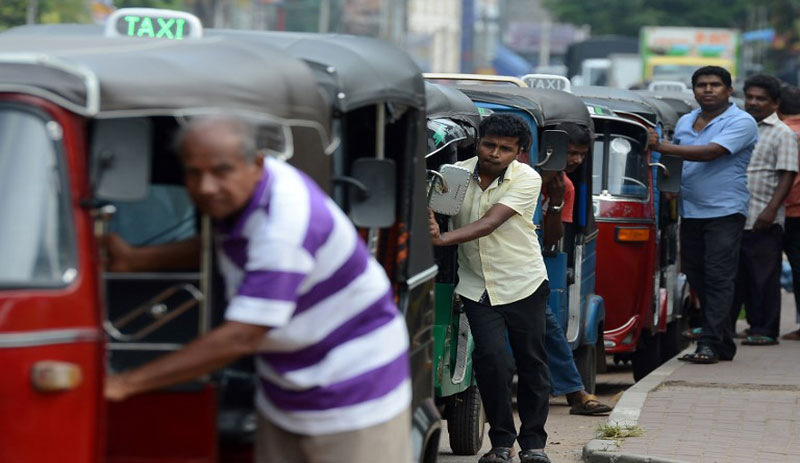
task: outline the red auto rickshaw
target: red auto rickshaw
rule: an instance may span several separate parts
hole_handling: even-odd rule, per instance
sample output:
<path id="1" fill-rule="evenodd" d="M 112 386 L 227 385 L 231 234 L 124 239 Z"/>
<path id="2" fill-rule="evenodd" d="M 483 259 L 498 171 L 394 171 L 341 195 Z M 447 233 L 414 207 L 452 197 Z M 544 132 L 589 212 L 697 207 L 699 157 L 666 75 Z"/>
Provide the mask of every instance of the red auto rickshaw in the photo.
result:
<path id="1" fill-rule="evenodd" d="M 105 36 L 71 28 L 25 28 L 0 34 L 0 232 L 0 364 L 0 462 L 146 463 L 231 461 L 237 455 L 218 445 L 222 414 L 235 408 L 223 391 L 239 378 L 233 373 L 216 375 L 109 405 L 103 398 L 103 383 L 107 372 L 127 370 L 176 349 L 209 329 L 221 315 L 213 310 L 222 293 L 214 272 L 214 255 L 209 220 L 190 214 L 187 227 L 203 241 L 200 267 L 174 272 L 105 272 L 102 266 L 103 242 L 115 205 L 144 198 L 158 187 L 182 188 L 182 172 L 172 143 L 184 119 L 205 115 L 236 114 L 257 122 L 260 147 L 295 164 L 331 192 L 331 105 L 322 92 L 313 70 L 304 62 L 278 49 L 237 37 L 187 38 L 200 32 L 198 23 L 167 13 L 138 10 L 138 23 L 159 24 L 154 33 L 183 24 L 161 40 Z M 390 188 L 382 194 L 352 195 L 348 211 L 360 227 L 386 227 L 385 223 L 369 223 L 375 213 L 392 221 L 398 202 L 410 208 L 411 201 Z M 389 158 L 382 162 L 354 162 L 343 175 L 360 186 L 394 185 L 394 173 L 382 168 L 394 163 Z M 143 216 L 132 220 L 152 223 L 168 231 L 187 223 L 172 214 L 149 220 Z M 229 427 L 245 436 L 255 427 L 245 414 L 229 414 Z M 420 312 L 422 326 L 412 339 L 415 346 L 431 345 L 429 324 Z M 424 152 L 424 113 L 412 126 L 420 128 L 420 163 Z M 109 27 L 123 36 L 131 22 L 124 18 Z M 420 181 L 413 191 L 424 199 L 424 170 L 419 164 Z M 398 178 L 406 181 L 415 174 L 408 162 Z M 422 80 L 418 78 L 420 106 L 424 103 Z M 426 209 L 418 213 L 425 224 Z M 387 157 L 401 155 L 387 149 Z M 425 392 L 432 396 L 431 380 Z"/>
<path id="2" fill-rule="evenodd" d="M 606 353 L 614 355 L 617 360 L 632 360 L 634 379 L 638 381 L 666 360 L 677 354 L 686 344 L 679 334 L 687 325 L 687 316 L 690 300 L 686 277 L 679 272 L 677 218 L 674 199 L 668 200 L 664 194 L 678 191 L 680 183 L 681 162 L 679 158 L 661 155 L 648 149 L 648 127 L 663 132 L 670 130 L 677 121 L 677 116 L 670 106 L 650 102 L 634 92 L 604 87 L 574 87 L 572 91 L 588 105 L 595 125 L 593 198 L 595 217 L 599 233 L 597 251 L 597 292 L 605 299 L 606 315 L 604 342 Z"/>

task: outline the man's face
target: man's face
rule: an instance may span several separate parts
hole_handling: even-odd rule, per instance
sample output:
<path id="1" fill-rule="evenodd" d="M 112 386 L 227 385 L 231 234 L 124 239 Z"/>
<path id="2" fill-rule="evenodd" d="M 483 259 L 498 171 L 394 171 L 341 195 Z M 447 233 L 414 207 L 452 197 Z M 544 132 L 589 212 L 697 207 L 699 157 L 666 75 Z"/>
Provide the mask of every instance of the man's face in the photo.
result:
<path id="1" fill-rule="evenodd" d="M 493 135 L 487 134 L 480 139 L 477 151 L 479 162 L 479 171 L 494 176 L 499 176 L 517 156 L 521 151 L 518 137 L 510 137 Z"/>
<path id="2" fill-rule="evenodd" d="M 565 170 L 567 173 L 571 173 L 578 169 L 585 159 L 589 151 L 589 145 L 580 145 L 568 144 L 567 149 L 567 164 Z"/>
<path id="3" fill-rule="evenodd" d="M 745 92 L 745 109 L 756 121 L 760 121 L 777 111 L 779 105 L 779 101 L 772 100 L 767 90 L 761 87 L 751 86 Z"/>
<path id="4" fill-rule="evenodd" d="M 261 177 L 263 164 L 261 159 L 249 163 L 242 153 L 242 145 L 238 135 L 226 127 L 214 126 L 198 126 L 187 134 L 181 147 L 181 152 L 186 187 L 193 201 L 201 211 L 216 220 L 226 219 L 238 213 L 246 207 Z"/>
<path id="5" fill-rule="evenodd" d="M 699 75 L 693 89 L 695 98 L 700 106 L 703 110 L 713 110 L 722 108 L 727 106 L 733 89 L 725 84 L 719 76 L 715 75 Z"/>

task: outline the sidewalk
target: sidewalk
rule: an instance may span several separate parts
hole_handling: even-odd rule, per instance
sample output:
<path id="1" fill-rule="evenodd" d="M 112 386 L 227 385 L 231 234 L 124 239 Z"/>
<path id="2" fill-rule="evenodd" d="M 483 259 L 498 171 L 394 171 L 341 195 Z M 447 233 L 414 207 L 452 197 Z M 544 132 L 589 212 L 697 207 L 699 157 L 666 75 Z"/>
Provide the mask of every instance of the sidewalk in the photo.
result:
<path id="1" fill-rule="evenodd" d="M 653 463 L 686 462 L 706 463 L 771 462 L 800 462 L 800 341 L 782 341 L 778 346 L 739 346 L 735 360 L 711 365 L 696 365 L 672 359 L 625 392 L 607 423 L 640 427 L 644 433 L 639 437 L 630 437 L 621 442 L 594 439 L 584 447 L 584 460 L 591 463 L 610 462 L 649 462 Z M 793 296 L 783 293 L 781 334 L 796 329 Z M 693 343 L 686 352 L 694 352 Z"/>

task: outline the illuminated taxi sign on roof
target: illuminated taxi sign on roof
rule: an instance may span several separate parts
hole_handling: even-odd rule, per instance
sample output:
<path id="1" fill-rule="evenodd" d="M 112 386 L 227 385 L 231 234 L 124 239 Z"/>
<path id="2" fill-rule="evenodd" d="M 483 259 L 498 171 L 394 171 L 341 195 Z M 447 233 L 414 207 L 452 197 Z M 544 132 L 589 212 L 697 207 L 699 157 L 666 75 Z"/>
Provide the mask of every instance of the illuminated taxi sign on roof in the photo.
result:
<path id="1" fill-rule="evenodd" d="M 548 74 L 528 74 L 521 77 L 521 78 L 529 87 L 533 88 L 557 90 L 568 92 L 571 92 L 571 85 L 569 80 L 563 76 Z"/>
<path id="2" fill-rule="evenodd" d="M 202 24 L 196 16 L 185 12 L 168 10 L 145 8 L 123 8 L 116 11 L 109 16 L 105 26 L 105 35 L 113 37 L 129 37 L 150 39 L 181 40 L 188 38 L 201 38 L 203 33 Z"/>

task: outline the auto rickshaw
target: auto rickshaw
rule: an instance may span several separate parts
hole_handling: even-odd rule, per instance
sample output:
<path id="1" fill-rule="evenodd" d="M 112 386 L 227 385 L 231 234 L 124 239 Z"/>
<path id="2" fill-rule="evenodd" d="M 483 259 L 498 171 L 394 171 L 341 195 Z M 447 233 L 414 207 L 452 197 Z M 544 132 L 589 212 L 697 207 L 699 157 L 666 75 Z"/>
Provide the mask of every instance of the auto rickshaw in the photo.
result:
<path id="1" fill-rule="evenodd" d="M 436 314 L 434 322 L 434 354 L 435 392 L 437 404 L 447 422 L 450 447 L 455 455 L 475 455 L 482 446 L 486 420 L 472 365 L 472 354 L 474 344 L 467 318 L 455 293 L 457 265 L 456 246 L 433 249 L 439 271 L 436 280 Z M 441 181 L 438 172 L 442 167 L 475 156 L 478 131 L 481 117 L 477 108 L 468 97 L 455 88 L 426 82 L 427 146 L 426 165 L 432 175 L 430 188 L 435 189 Z M 441 188 L 456 189 L 458 185 L 444 183 Z M 468 185 L 470 173 L 465 171 L 463 178 Z"/>
<path id="2" fill-rule="evenodd" d="M 434 402 L 434 370 L 431 360 L 434 356 L 434 287 L 437 271 L 428 229 L 425 163 L 426 146 L 425 131 L 425 90 L 420 71 L 407 54 L 385 42 L 369 38 L 332 34 L 220 31 L 212 31 L 207 35 L 236 38 L 277 48 L 307 63 L 312 69 L 320 90 L 327 96 L 333 115 L 333 134 L 339 144 L 330 156 L 318 161 L 330 172 L 332 196 L 346 212 L 361 187 L 352 181 L 356 164 L 366 157 L 393 163 L 397 173 L 397 180 L 385 181 L 377 176 L 367 184 L 381 195 L 391 192 L 397 203 L 393 208 L 364 209 L 366 214 L 384 216 L 384 222 L 378 226 L 358 228 L 392 282 L 398 307 L 404 313 L 411 337 L 410 351 L 413 389 L 412 420 L 415 461 L 434 462 L 438 454 L 441 418 Z"/>
<path id="3" fill-rule="evenodd" d="M 638 381 L 666 360 L 679 352 L 684 344 L 679 334 L 685 325 L 690 298 L 686 277 L 679 272 L 677 218 L 674 201 L 666 201 L 661 192 L 676 192 L 679 187 L 681 163 L 679 159 L 650 151 L 647 146 L 648 126 L 663 134 L 665 126 L 674 128 L 675 114 L 662 106 L 655 106 L 640 95 L 629 91 L 602 87 L 574 87 L 573 91 L 588 105 L 595 125 L 595 129 L 593 201 L 599 232 L 597 258 L 597 290 L 607 303 L 607 321 L 604 335 L 606 352 L 618 359 L 631 358 L 634 378 Z"/>
<path id="4" fill-rule="evenodd" d="M 432 399 L 431 333 L 435 271 L 427 227 L 424 162 L 424 93 L 422 80 L 412 64 L 406 82 L 385 93 L 350 82 L 352 92 L 330 101 L 320 89 L 319 70 L 247 33 L 204 35 L 199 21 L 189 21 L 185 13 L 139 9 L 134 13 L 150 23 L 175 28 L 183 18 L 183 40 L 177 39 L 178 29 L 164 30 L 162 40 L 115 37 L 128 29 L 126 22 L 110 22 L 105 33 L 93 26 L 27 27 L 0 35 L 0 157 L 4 170 L 2 214 L 13 214 L 15 226 L 1 230 L 0 255 L 6 263 L 0 279 L 0 301 L 5 315 L 0 322 L 0 361 L 7 370 L 0 392 L 0 461 L 125 462 L 234 461 L 241 453 L 229 453 L 217 443 L 229 398 L 219 394 L 237 374 L 250 381 L 246 368 L 109 404 L 102 397 L 106 372 L 132 368 L 181 346 L 211 328 L 220 315 L 213 310 L 222 293 L 213 271 L 215 258 L 208 219 L 191 216 L 203 243 L 200 268 L 178 272 L 110 273 L 101 268 L 104 238 L 116 204 L 145 197 L 158 186 L 181 187 L 182 175 L 171 141 L 184 119 L 205 115 L 236 114 L 258 122 L 261 147 L 308 173 L 323 189 L 336 195 L 336 185 L 351 185 L 338 195 L 355 225 L 364 229 L 374 252 L 390 273 L 411 334 L 415 426 L 424 426 L 414 437 L 418 461 L 435 461 L 440 420 Z M 383 44 L 375 48 L 385 60 L 406 56 Z M 346 157 L 331 156 L 339 140 L 352 149 Z M 255 427 L 245 417 L 233 426 L 246 433 Z M 330 111 L 352 111 L 331 121 Z M 385 95 L 408 98 L 404 107 Z"/>
<path id="5" fill-rule="evenodd" d="M 597 233 L 591 206 L 592 170 L 591 153 L 581 167 L 569 176 L 575 187 L 574 223 L 566 227 L 560 250 L 543 253 L 550 286 L 549 306 L 559 321 L 573 352 L 575 362 L 587 392 L 594 393 L 598 365 L 604 362 L 602 333 L 605 321 L 604 299 L 595 293 L 595 247 Z M 460 90 L 472 99 L 478 107 L 486 111 L 514 113 L 522 117 L 530 126 L 533 137 L 528 163 L 541 169 L 563 170 L 566 164 L 566 156 L 559 165 L 548 165 L 547 154 L 553 152 L 547 148 L 552 127 L 562 122 L 572 122 L 591 129 L 592 121 L 586 108 L 581 100 L 567 93 L 555 90 L 534 89 L 509 85 L 486 84 L 459 86 Z M 541 204 L 533 218 L 537 225 L 542 224 Z M 566 155 L 566 139 L 562 148 Z"/>

